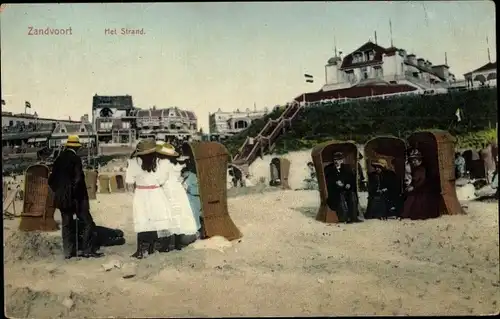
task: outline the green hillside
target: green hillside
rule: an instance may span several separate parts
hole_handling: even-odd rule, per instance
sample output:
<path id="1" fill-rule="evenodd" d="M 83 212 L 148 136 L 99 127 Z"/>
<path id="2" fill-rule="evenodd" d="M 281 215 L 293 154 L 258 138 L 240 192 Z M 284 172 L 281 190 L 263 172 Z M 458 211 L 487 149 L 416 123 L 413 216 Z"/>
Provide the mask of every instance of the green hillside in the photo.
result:
<path id="1" fill-rule="evenodd" d="M 475 147 L 496 137 L 495 127 L 497 119 L 497 90 L 485 88 L 477 90 L 425 96 L 408 96 L 390 99 L 385 99 L 366 101 L 355 101 L 341 104 L 337 103 L 320 104 L 304 109 L 293 124 L 292 130 L 278 139 L 275 153 L 281 153 L 309 148 L 318 143 L 329 139 L 348 140 L 353 140 L 359 143 L 364 143 L 377 135 L 392 135 L 405 138 L 414 131 L 424 129 L 438 129 L 447 130 L 458 138 L 459 147 Z M 258 134 L 269 118 L 277 118 L 281 112 L 277 110 L 261 120 L 255 121 L 248 129 L 229 139 L 224 143 L 233 156 L 242 144 L 247 136 L 254 136 Z M 460 108 L 462 121 L 458 122 L 455 113 Z"/>

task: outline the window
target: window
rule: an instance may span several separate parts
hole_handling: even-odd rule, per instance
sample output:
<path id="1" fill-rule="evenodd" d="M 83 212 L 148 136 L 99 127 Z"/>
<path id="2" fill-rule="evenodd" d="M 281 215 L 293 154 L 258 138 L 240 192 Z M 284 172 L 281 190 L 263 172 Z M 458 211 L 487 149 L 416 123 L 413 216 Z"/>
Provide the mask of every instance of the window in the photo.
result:
<path id="1" fill-rule="evenodd" d="M 62 133 L 66 133 L 66 129 L 65 128 L 61 128 L 60 131 Z"/>
<path id="2" fill-rule="evenodd" d="M 368 54 L 368 60 L 370 60 L 370 61 L 374 59 L 374 52 L 372 51 L 371 50 Z"/>
<path id="3" fill-rule="evenodd" d="M 85 132 L 85 128 L 83 127 L 81 128 L 80 129 L 81 134 L 82 133 Z"/>
<path id="4" fill-rule="evenodd" d="M 14 125 L 14 121 L 12 120 L 9 121 L 9 126 L 13 126 Z"/>
<path id="5" fill-rule="evenodd" d="M 362 67 L 364 68 L 361 68 L 361 72 L 363 80 L 364 79 L 368 79 L 368 72 L 366 67 Z"/>

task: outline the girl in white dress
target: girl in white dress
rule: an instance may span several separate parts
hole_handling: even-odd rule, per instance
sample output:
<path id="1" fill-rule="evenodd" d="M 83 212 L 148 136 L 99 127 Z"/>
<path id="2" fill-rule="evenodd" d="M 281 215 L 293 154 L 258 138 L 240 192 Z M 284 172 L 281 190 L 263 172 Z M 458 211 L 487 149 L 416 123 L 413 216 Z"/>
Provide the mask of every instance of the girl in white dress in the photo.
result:
<path id="1" fill-rule="evenodd" d="M 168 251 L 168 244 L 170 240 L 167 236 L 174 235 L 174 245 L 176 250 L 182 249 L 182 235 L 193 235 L 197 233 L 198 228 L 194 217 L 191 212 L 190 204 L 186 193 L 181 183 L 180 177 L 182 166 L 175 160 L 179 155 L 173 146 L 167 143 L 157 142 L 157 155 L 159 163 L 159 167 L 169 175 L 167 182 L 163 186 L 163 190 L 169 203 L 173 220 L 175 221 L 168 229 L 158 232 L 159 237 L 163 237 L 161 251 Z"/>
<path id="2" fill-rule="evenodd" d="M 171 205 L 165 194 L 162 187 L 172 178 L 156 157 L 156 144 L 154 140 L 143 140 L 138 144 L 136 152 L 133 158 L 129 159 L 126 175 L 126 183 L 133 186 L 134 190 L 133 205 L 134 229 L 137 234 L 137 251 L 131 256 L 137 258 L 143 258 L 145 252 L 151 253 L 154 252 L 154 243 L 158 237 L 157 232 L 163 230 L 175 229 L 178 222 L 173 215 Z"/>

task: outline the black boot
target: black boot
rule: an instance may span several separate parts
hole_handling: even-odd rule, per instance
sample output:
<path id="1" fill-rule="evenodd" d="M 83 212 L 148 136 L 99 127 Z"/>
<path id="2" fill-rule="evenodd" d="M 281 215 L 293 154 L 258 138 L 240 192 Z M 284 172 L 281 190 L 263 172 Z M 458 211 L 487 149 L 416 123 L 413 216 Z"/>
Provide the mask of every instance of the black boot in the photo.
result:
<path id="1" fill-rule="evenodd" d="M 200 222 L 201 228 L 199 230 L 199 234 L 200 234 L 199 238 L 201 239 L 205 239 L 206 238 L 205 231 L 205 226 L 203 217 L 200 217 Z"/>
<path id="2" fill-rule="evenodd" d="M 134 258 L 140 259 L 144 258 L 144 239 L 142 233 L 138 233 L 137 236 L 137 248 L 135 253 L 130 256 Z"/>
<path id="3" fill-rule="evenodd" d="M 174 235 L 174 246 L 176 250 L 182 250 L 182 245 L 181 238 L 182 240 L 182 235 L 176 235 L 178 234 Z"/>
<path id="4" fill-rule="evenodd" d="M 167 236 L 159 239 L 159 247 L 158 251 L 161 252 L 169 252 L 170 250 L 170 246 L 171 236 Z"/>

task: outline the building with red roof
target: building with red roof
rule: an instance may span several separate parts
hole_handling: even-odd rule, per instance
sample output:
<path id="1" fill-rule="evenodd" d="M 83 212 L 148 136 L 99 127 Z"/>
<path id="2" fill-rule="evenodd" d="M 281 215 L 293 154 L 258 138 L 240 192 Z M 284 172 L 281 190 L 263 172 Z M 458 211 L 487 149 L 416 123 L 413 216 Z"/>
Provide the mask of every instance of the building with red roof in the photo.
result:
<path id="1" fill-rule="evenodd" d="M 294 100 L 299 101 L 316 102 L 324 100 L 353 99 L 372 97 L 385 97 L 397 94 L 419 94 L 444 92 L 456 82 L 455 76 L 450 71 L 445 59 L 445 64 L 435 65 L 422 57 L 418 58 L 415 54 L 408 53 L 403 49 L 392 46 L 385 48 L 375 43 L 369 41 L 342 58 L 342 52 L 331 57 L 325 66 L 325 84 L 320 91 L 300 95 Z"/>

